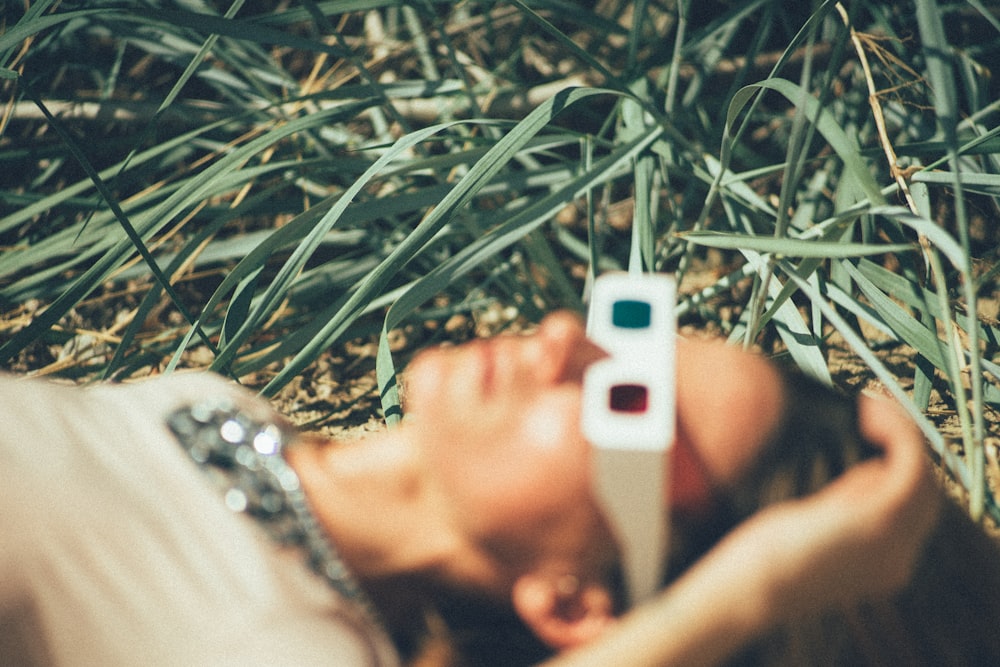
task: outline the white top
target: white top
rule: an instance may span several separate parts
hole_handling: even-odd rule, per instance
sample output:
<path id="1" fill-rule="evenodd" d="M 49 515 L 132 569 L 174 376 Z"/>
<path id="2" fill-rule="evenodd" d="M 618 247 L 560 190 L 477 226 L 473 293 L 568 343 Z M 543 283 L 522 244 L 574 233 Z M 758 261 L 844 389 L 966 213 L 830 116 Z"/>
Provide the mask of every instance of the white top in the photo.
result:
<path id="1" fill-rule="evenodd" d="M 181 374 L 134 384 L 80 389 L 0 376 L 0 664 L 31 665 L 171 666 L 332 665 L 339 667 L 398 665 L 397 659 L 386 637 L 307 568 L 299 553 L 282 552 L 249 518 L 231 513 L 203 473 L 197 469 L 164 425 L 164 417 L 176 408 L 210 395 L 231 394 L 243 409 L 268 414 L 267 404 L 214 375 Z"/>

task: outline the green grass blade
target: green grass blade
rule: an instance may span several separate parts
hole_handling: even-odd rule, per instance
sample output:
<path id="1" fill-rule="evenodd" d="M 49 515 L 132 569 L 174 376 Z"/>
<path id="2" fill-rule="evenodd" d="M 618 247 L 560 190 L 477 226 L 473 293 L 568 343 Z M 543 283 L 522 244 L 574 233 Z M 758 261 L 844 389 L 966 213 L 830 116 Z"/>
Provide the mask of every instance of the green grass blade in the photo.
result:
<path id="1" fill-rule="evenodd" d="M 779 257 L 820 258 L 845 258 L 881 254 L 889 252 L 904 252 L 911 251 L 916 247 L 912 244 L 884 244 L 828 242 L 800 239 L 788 237 L 780 238 L 709 231 L 682 232 L 678 235 L 683 239 L 702 246 L 732 250 L 751 250 L 758 253 L 775 255 Z"/>

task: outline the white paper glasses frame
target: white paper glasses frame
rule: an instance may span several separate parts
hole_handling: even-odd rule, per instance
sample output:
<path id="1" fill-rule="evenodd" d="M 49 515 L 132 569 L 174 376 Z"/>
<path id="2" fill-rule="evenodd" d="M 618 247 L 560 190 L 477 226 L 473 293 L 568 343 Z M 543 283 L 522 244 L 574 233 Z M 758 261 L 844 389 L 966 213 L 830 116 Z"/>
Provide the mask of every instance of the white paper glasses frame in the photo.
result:
<path id="1" fill-rule="evenodd" d="M 594 446 L 621 449 L 665 449 L 673 441 L 674 415 L 675 320 L 674 315 L 675 284 L 672 277 L 661 274 L 633 275 L 614 273 L 601 276 L 595 282 L 588 315 L 587 334 L 590 339 L 611 355 L 589 366 L 584 383 L 583 414 L 583 433 Z"/>
<path id="2" fill-rule="evenodd" d="M 667 543 L 666 451 L 674 440 L 675 420 L 675 283 L 671 276 L 660 274 L 633 275 L 616 273 L 603 275 L 595 281 L 588 315 L 587 336 L 610 355 L 590 366 L 584 377 L 581 431 L 593 446 L 594 491 L 611 523 L 622 552 L 630 601 L 635 603 L 657 591 L 661 582 Z"/>

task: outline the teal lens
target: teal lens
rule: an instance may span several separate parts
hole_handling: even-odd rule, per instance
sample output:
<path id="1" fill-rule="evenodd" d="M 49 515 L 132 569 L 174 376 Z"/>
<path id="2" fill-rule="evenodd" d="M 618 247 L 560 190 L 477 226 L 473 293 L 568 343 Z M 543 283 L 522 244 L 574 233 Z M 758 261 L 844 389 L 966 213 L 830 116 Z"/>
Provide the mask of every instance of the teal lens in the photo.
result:
<path id="1" fill-rule="evenodd" d="M 651 304 L 645 301 L 631 300 L 619 300 L 614 303 L 612 309 L 612 322 L 616 327 L 630 329 L 640 329 L 649 328 L 651 321 Z"/>

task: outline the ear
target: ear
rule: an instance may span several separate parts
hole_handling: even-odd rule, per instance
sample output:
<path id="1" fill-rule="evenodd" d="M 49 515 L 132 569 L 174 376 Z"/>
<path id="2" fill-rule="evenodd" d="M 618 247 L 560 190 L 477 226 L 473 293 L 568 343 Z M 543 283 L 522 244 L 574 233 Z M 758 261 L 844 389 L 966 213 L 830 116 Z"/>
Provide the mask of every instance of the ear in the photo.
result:
<path id="1" fill-rule="evenodd" d="M 601 634 L 614 622 L 612 593 L 604 586 L 596 583 L 581 583 L 571 575 L 556 576 L 538 573 L 520 575 L 511 592 L 513 608 L 542 641 L 551 647 L 560 650 L 576 646 L 594 639 Z"/>

